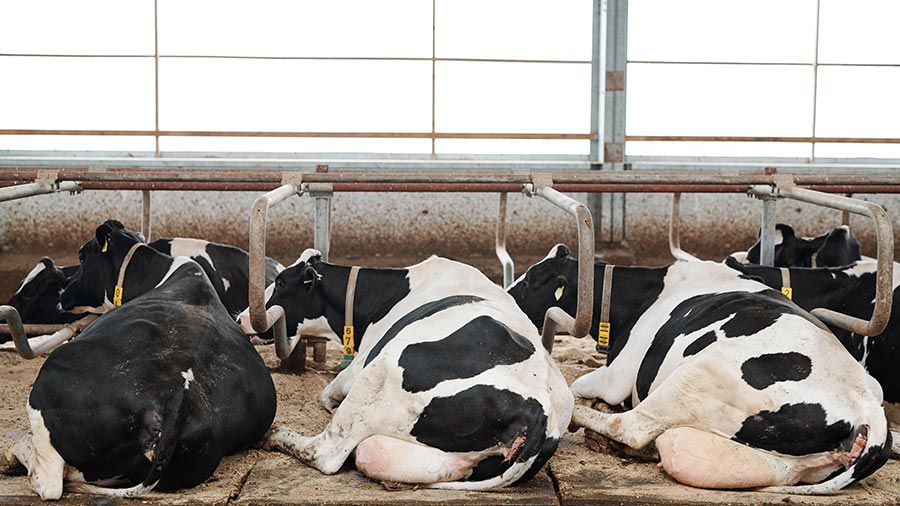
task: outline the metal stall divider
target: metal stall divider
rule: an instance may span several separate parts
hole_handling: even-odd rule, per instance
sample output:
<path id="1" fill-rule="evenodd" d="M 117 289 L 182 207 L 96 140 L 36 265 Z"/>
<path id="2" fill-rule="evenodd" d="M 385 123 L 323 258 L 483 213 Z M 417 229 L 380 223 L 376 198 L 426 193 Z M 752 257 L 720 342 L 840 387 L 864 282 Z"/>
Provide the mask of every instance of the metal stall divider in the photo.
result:
<path id="1" fill-rule="evenodd" d="M 875 224 L 876 236 L 877 263 L 875 307 L 872 317 L 867 321 L 823 308 L 812 309 L 811 313 L 825 322 L 862 335 L 871 336 L 880 334 L 886 327 L 891 315 L 894 247 L 893 229 L 886 211 L 879 205 L 857 199 L 796 187 L 793 177 L 787 175 L 776 175 L 770 185 L 752 185 L 749 191 L 751 195 L 763 198 L 764 209 L 763 216 L 763 236 L 766 229 L 774 229 L 776 219 L 774 209 L 776 198 L 787 198 L 844 211 L 845 217 L 849 212 L 871 218 Z M 674 193 L 669 232 L 669 242 L 671 254 L 678 260 L 698 261 L 700 259 L 681 250 L 679 236 L 680 194 Z M 770 236 L 771 241 L 761 243 L 761 259 L 768 258 L 770 267 L 774 261 L 774 239 Z M 843 217 L 844 223 L 848 219 Z"/>
<path id="2" fill-rule="evenodd" d="M 265 290 L 266 286 L 265 271 L 267 217 L 268 209 L 289 197 L 302 194 L 302 173 L 296 172 L 283 175 L 283 185 L 257 198 L 252 207 L 250 221 L 249 242 L 250 262 L 248 305 L 251 325 L 256 332 L 263 332 L 272 327 L 275 340 L 276 355 L 283 361 L 289 360 L 299 340 L 299 336 L 287 336 L 284 309 L 277 305 L 266 310 Z"/>
<path id="3" fill-rule="evenodd" d="M 548 352 L 552 352 L 555 335 L 559 329 L 569 333 L 574 337 L 579 338 L 585 336 L 590 330 L 593 311 L 594 265 L 594 254 L 595 250 L 594 229 L 591 213 L 585 205 L 559 192 L 552 188 L 553 181 L 548 175 L 534 175 L 532 183 L 524 185 L 524 193 L 529 196 L 538 195 L 572 215 L 576 220 L 579 244 L 578 267 L 578 290 L 576 315 L 574 319 L 559 307 L 552 307 L 546 312 L 542 331 L 542 344 Z"/>
<path id="4" fill-rule="evenodd" d="M 777 178 L 773 186 L 757 185 L 751 188 L 751 194 L 776 198 L 787 198 L 813 204 L 832 208 L 869 217 L 874 221 L 876 234 L 877 267 L 876 282 L 875 307 L 871 319 L 867 321 L 823 308 L 817 308 L 809 311 L 826 323 L 846 329 L 858 334 L 869 336 L 877 335 L 884 331 L 890 318 L 892 301 L 894 244 L 893 231 L 888 215 L 882 207 L 874 203 L 836 195 L 831 195 L 808 189 L 796 187 L 791 177 Z"/>
<path id="5" fill-rule="evenodd" d="M 501 264 L 503 278 L 502 283 L 503 289 L 508 289 L 512 283 L 514 278 L 514 262 L 507 250 L 506 245 L 506 227 L 507 205 L 508 194 L 501 191 L 499 201 L 500 205 L 495 240 L 495 252 Z"/>

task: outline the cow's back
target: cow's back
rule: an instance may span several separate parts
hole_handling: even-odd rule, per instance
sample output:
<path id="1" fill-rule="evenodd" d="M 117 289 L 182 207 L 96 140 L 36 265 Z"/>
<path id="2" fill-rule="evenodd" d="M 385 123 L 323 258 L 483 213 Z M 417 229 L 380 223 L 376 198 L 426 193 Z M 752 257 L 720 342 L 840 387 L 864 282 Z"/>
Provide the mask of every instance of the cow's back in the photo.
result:
<path id="1" fill-rule="evenodd" d="M 179 456 L 194 455 L 205 444 L 211 449 L 202 455 L 218 464 L 218 459 L 261 438 L 274 419 L 275 399 L 274 386 L 261 358 L 228 317 L 223 306 L 198 268 L 188 265 L 178 270 L 195 269 L 194 275 L 175 280 L 103 316 L 71 343 L 52 352 L 37 376 L 28 401 L 33 409 L 40 410 L 54 446 L 66 462 L 81 470 L 89 480 L 107 477 L 106 472 L 120 471 L 132 462 L 147 429 L 152 431 L 171 416 L 178 416 L 180 448 L 172 459 L 173 472 L 163 478 L 158 488 L 192 486 L 173 469 L 189 470 L 198 464 L 180 462 Z M 144 476 L 128 476 L 138 482 Z M 141 474 L 140 465 L 133 472 Z M 206 479 L 202 472 L 196 479 Z"/>

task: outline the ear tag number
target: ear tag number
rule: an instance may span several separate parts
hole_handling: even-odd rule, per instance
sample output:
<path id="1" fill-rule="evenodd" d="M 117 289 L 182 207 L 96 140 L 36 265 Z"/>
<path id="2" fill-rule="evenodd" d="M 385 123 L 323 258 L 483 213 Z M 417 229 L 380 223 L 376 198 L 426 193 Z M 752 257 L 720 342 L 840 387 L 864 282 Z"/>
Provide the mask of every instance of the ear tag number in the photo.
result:
<path id="1" fill-rule="evenodd" d="M 782 287 L 781 289 L 781 293 L 788 297 L 790 299 L 792 299 L 792 288 L 790 287 Z"/>
<path id="2" fill-rule="evenodd" d="M 344 326 L 343 337 L 342 335 L 343 347 L 343 358 L 340 364 L 340 368 L 344 369 L 349 365 L 353 358 L 355 345 L 354 340 L 354 326 Z"/>
<path id="3" fill-rule="evenodd" d="M 564 291 L 564 287 L 562 286 L 561 286 L 556 289 L 554 296 L 555 295 L 555 300 L 559 301 L 563 295 Z"/>
<path id="4" fill-rule="evenodd" d="M 114 294 L 113 303 L 116 307 L 122 306 L 123 291 L 123 287 L 117 285 L 114 290 Z"/>
<path id="5" fill-rule="evenodd" d="M 610 336 L 611 326 L 609 322 L 599 322 L 599 326 L 597 340 L 597 351 L 607 351 L 609 347 Z"/>

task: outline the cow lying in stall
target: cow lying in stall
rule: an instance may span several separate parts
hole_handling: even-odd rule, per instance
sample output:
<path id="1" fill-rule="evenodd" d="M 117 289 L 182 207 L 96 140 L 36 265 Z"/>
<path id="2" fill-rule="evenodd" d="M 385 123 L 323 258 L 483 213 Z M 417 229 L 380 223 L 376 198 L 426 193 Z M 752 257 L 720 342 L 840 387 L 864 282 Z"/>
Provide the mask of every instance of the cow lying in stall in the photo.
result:
<path id="1" fill-rule="evenodd" d="M 173 257 L 186 256 L 200 264 L 230 315 L 235 316 L 247 307 L 249 284 L 249 254 L 237 247 L 191 238 L 166 238 L 153 241 L 147 246 Z M 50 258 L 44 256 L 20 283 L 16 292 L 7 304 L 16 308 L 24 324 L 67 324 L 79 319 L 91 312 L 102 312 L 109 308 L 99 310 L 91 307 L 77 307 L 64 312 L 59 302 L 59 294 L 80 266 L 56 267 Z M 272 284 L 278 272 L 285 269 L 279 262 L 266 257 L 266 285 Z M 11 341 L 11 336 L 0 333 L 0 344 Z M 110 220 L 118 227 L 123 228 L 121 222 Z M 143 242 L 143 238 L 138 234 L 138 238 Z"/>
<path id="2" fill-rule="evenodd" d="M 576 380 L 571 387 L 577 399 L 600 399 L 610 405 L 629 404 L 633 408 L 620 414 L 603 414 L 585 406 L 576 406 L 572 422 L 637 449 L 655 440 L 663 468 L 679 482 L 704 488 L 756 488 L 789 493 L 813 494 L 833 492 L 876 471 L 887 459 L 891 444 L 879 387 L 820 322 L 775 291 L 720 264 L 709 262 L 680 262 L 661 268 L 596 266 L 595 294 L 602 294 L 605 282 L 612 282 L 609 303 L 609 353 L 606 365 Z M 555 305 L 574 315 L 577 289 L 577 264 L 565 246 L 559 245 L 507 290 L 539 328 L 548 308 Z M 592 335 L 598 335 L 598 323 L 593 324 Z"/>
<path id="3" fill-rule="evenodd" d="M 292 455 L 328 475 L 336 472 L 353 452 L 357 469 L 374 480 L 422 484 L 432 488 L 486 490 L 527 480 L 537 473 L 554 452 L 570 420 L 574 400 L 556 364 L 541 345 L 540 336 L 509 295 L 473 267 L 435 256 L 405 269 L 359 269 L 325 263 L 317 250 L 307 249 L 297 262 L 279 275 L 266 306 L 283 306 L 289 331 L 340 340 L 347 306 L 351 307 L 356 357 L 322 392 L 323 404 L 335 414 L 325 430 L 315 437 L 303 437 L 285 426 L 272 430 L 267 438 L 267 446 Z M 245 312 L 238 321 L 248 333 L 254 333 Z M 347 304 L 348 289 L 354 302 Z"/>
<path id="4" fill-rule="evenodd" d="M 808 239 L 796 236 L 793 228 L 785 224 L 776 224 L 774 267 L 814 267 L 843 266 L 851 264 L 861 259 L 861 252 L 859 244 L 848 226 L 843 225 L 812 239 Z M 760 242 L 758 238 L 756 243 L 747 251 L 746 255 L 732 255 L 738 260 L 745 263 L 760 264 Z"/>
<path id="5" fill-rule="evenodd" d="M 263 361 L 224 309 L 200 266 L 185 257 L 173 258 L 143 245 L 137 235 L 122 228 L 120 223 L 111 220 L 97 227 L 96 236 L 80 247 L 80 268 L 61 295 L 65 310 L 75 306 L 100 306 L 113 293 L 114 303 L 122 305 L 100 318 L 71 343 L 54 351 L 46 360 L 34 382 L 26 406 L 32 434 L 19 440 L 6 455 L 7 460 L 21 462 L 27 469 L 32 489 L 44 499 L 60 499 L 65 481 L 69 490 L 126 497 L 136 496 L 152 489 L 167 490 L 194 486 L 209 478 L 223 457 L 260 440 L 273 421 L 276 406 L 275 387 Z"/>
<path id="6" fill-rule="evenodd" d="M 59 294 L 77 270 L 78 266 L 71 266 L 57 267 L 49 257 L 43 257 L 19 284 L 17 290 L 6 304 L 18 310 L 22 322 L 26 324 L 67 324 L 81 318 L 81 315 L 63 311 L 57 302 Z M 10 335 L 0 334 L 0 343 L 11 341 Z"/>
<path id="7" fill-rule="evenodd" d="M 247 308 L 249 285 L 249 253 L 234 246 L 215 243 L 200 239 L 188 238 L 166 238 L 152 241 L 148 245 L 158 251 L 174 257 L 184 256 L 189 257 L 200 265 L 209 278 L 229 314 L 236 317 L 240 312 Z M 272 258 L 266 257 L 265 277 L 267 286 L 272 283 L 277 275 L 285 268 Z"/>
<path id="8" fill-rule="evenodd" d="M 726 265 L 773 288 L 781 290 L 788 280 L 792 300 L 803 309 L 826 308 L 866 320 L 873 315 L 876 280 L 876 261 L 866 261 L 850 266 L 835 268 L 789 268 L 786 278 L 781 268 L 742 264 L 729 257 L 726 261 Z M 893 310 L 886 329 L 879 335 L 868 337 L 837 327 L 830 327 L 841 343 L 850 353 L 880 384 L 884 393 L 885 409 L 892 428 L 894 440 L 894 453 L 900 453 L 900 384 L 900 375 L 895 367 L 900 360 L 900 349 L 895 345 L 900 337 L 900 299 L 900 263 L 893 264 L 892 303 Z"/>

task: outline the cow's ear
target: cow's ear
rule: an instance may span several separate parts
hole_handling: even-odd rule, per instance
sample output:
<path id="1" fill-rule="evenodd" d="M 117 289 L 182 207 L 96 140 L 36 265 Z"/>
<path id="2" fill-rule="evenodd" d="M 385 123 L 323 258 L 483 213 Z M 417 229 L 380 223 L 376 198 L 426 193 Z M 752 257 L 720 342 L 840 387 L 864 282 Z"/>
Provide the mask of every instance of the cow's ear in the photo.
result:
<path id="1" fill-rule="evenodd" d="M 101 224 L 96 230 L 96 239 L 102 253 L 106 253 L 108 251 L 109 243 L 111 236 L 112 230 L 108 223 Z"/>
<path id="2" fill-rule="evenodd" d="M 312 292 L 319 284 L 322 279 L 322 275 L 317 272 L 313 267 L 308 264 L 304 269 L 303 278 L 303 284 L 307 286 L 308 291 Z"/>
<path id="3" fill-rule="evenodd" d="M 559 301 L 572 290 L 568 280 L 565 276 L 557 276 L 556 281 L 556 286 L 554 294 L 555 299 Z"/>
<path id="4" fill-rule="evenodd" d="M 824 234 L 817 237 L 810 239 L 806 241 L 805 249 L 809 250 L 810 254 L 817 251 L 823 247 L 827 239 L 829 234 Z"/>
<path id="5" fill-rule="evenodd" d="M 568 247 L 564 244 L 561 243 L 555 246 L 556 250 L 556 254 L 555 254 L 554 258 L 564 258 L 570 255 L 570 251 Z"/>

